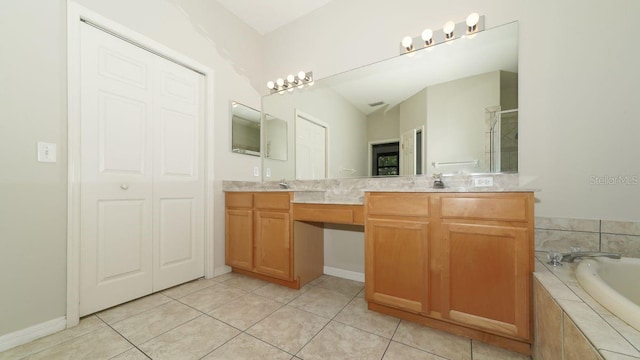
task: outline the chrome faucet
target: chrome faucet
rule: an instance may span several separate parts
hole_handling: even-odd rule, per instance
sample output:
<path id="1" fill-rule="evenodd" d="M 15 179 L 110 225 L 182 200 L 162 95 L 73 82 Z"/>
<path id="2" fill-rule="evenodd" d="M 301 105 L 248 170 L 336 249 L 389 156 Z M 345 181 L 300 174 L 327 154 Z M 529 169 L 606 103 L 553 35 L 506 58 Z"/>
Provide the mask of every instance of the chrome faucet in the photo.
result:
<path id="1" fill-rule="evenodd" d="M 440 173 L 434 173 L 433 176 L 434 180 L 433 187 L 435 189 L 444 189 L 445 187 L 445 186 L 442 180 L 442 174 Z"/>
<path id="2" fill-rule="evenodd" d="M 279 184 L 280 188 L 283 189 L 288 189 L 290 188 L 287 182 L 286 183 L 286 179 L 282 179 L 280 183 Z"/>
<path id="3" fill-rule="evenodd" d="M 582 251 L 576 251 L 578 252 L 573 252 L 562 254 L 562 258 L 561 261 L 569 262 L 570 263 L 574 262 L 577 258 L 592 257 L 605 257 L 613 259 L 620 259 L 622 255 L 618 253 L 604 252 Z"/>

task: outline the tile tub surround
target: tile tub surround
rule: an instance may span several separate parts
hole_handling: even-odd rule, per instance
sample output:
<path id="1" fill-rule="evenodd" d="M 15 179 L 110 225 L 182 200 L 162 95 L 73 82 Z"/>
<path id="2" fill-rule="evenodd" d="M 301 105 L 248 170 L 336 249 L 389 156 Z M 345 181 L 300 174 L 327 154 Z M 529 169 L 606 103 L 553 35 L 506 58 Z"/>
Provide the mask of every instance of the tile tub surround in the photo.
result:
<path id="1" fill-rule="evenodd" d="M 446 333 L 368 310 L 363 295 L 363 283 L 324 275 L 301 289 L 295 290 L 251 278 L 235 273 L 229 273 L 210 279 L 199 279 L 83 318 L 78 326 L 0 353 L 0 359 L 206 359 L 270 359 L 359 359 L 386 360 L 403 359 L 525 360 L 531 358 L 473 340 Z M 221 294 L 217 298 L 210 294 Z"/>
<path id="2" fill-rule="evenodd" d="M 640 359 L 640 333 L 609 312 L 583 290 L 575 278 L 575 270 L 576 264 L 565 263 L 560 267 L 556 267 L 546 264 L 546 253 L 538 251 L 534 276 L 553 299 L 552 304 L 535 309 L 536 317 L 543 315 L 563 319 L 564 332 L 565 338 L 572 329 L 571 325 L 575 325 L 579 330 L 578 335 L 583 335 L 594 348 L 598 350 L 600 356 L 604 359 Z M 542 337 L 533 341 L 542 341 L 556 351 L 562 352 L 561 345 L 547 342 L 552 341 L 551 337 L 546 340 Z M 556 313 L 554 304 L 561 308 L 561 315 Z M 575 338 L 570 341 L 582 341 Z M 540 296 L 535 292 L 533 296 Z M 545 359 L 544 355 L 539 357 Z"/>
<path id="3" fill-rule="evenodd" d="M 615 252 L 620 253 L 626 257 L 640 258 L 640 222 L 633 222 L 609 220 L 582 219 L 542 217 L 535 217 L 535 248 L 539 251 L 546 251 L 553 250 L 567 252 L 570 247 L 579 247 L 584 251 L 592 251 Z"/>
<path id="4" fill-rule="evenodd" d="M 521 191 L 537 191 L 533 189 L 519 187 L 519 174 L 478 174 L 456 175 L 442 175 L 446 189 L 433 189 L 434 178 L 430 175 L 403 176 L 391 177 L 366 177 L 314 180 L 287 180 L 290 190 L 282 190 L 279 185 L 280 181 L 258 182 L 234 181 L 223 181 L 223 191 L 294 191 L 294 202 L 302 202 L 350 204 L 362 204 L 364 200 L 364 191 L 400 191 L 433 192 L 498 192 Z M 480 177 L 489 177 L 493 179 L 494 187 L 473 187 L 474 179 Z"/>

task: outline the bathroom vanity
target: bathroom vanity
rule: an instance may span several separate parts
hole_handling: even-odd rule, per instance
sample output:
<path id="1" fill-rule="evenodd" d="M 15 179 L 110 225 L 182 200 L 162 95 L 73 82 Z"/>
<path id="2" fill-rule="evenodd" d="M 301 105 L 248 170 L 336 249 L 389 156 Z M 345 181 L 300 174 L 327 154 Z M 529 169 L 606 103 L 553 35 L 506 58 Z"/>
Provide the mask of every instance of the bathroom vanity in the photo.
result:
<path id="1" fill-rule="evenodd" d="M 296 202 L 293 191 L 226 191 L 226 262 L 234 271 L 297 289 L 323 274 L 323 240 L 325 223 L 365 225 L 365 288 L 369 309 L 479 340 L 530 355 L 531 333 L 531 274 L 533 270 L 533 191 L 463 192 L 397 190 L 393 191 L 365 191 L 363 204 L 349 204 L 318 202 Z"/>

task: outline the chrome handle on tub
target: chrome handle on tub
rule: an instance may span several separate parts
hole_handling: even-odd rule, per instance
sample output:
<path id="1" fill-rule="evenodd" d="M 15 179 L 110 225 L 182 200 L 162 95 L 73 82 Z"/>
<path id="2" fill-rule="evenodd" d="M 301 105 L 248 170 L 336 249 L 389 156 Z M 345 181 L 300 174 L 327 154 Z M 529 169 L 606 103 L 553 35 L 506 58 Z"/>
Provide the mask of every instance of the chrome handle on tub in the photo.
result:
<path id="1" fill-rule="evenodd" d="M 128 184 L 121 184 L 120 188 L 123 190 L 128 190 L 129 187 Z"/>

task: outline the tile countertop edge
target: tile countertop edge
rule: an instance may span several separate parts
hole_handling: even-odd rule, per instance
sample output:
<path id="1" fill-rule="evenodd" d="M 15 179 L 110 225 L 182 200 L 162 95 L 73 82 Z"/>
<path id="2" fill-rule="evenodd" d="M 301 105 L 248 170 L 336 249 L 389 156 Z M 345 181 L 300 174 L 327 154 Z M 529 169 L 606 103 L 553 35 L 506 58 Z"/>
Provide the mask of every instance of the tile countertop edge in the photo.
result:
<path id="1" fill-rule="evenodd" d="M 573 291 L 572 286 L 579 286 L 574 276 L 575 264 L 563 263 L 563 267 L 552 269 L 550 265 L 545 264 L 541 259 L 544 253 L 538 252 L 535 259 L 536 267 L 533 275 L 548 292 L 555 301 L 574 322 L 585 336 L 594 346 L 604 359 L 620 359 L 614 355 L 609 355 L 609 352 L 625 355 L 631 359 L 640 359 L 640 332 L 633 329 L 602 307 L 584 291 Z M 585 312 L 585 310 L 589 312 L 588 321 L 582 316 L 577 316 L 579 312 Z M 637 339 L 634 344 L 624 334 L 631 338 Z M 567 282 L 569 281 L 576 281 L 571 287 Z M 618 324 L 606 318 L 618 320 Z M 599 307 L 598 311 L 594 308 L 594 304 Z M 606 336 L 593 336 L 597 334 Z M 590 324 L 590 328 L 585 328 Z"/>

